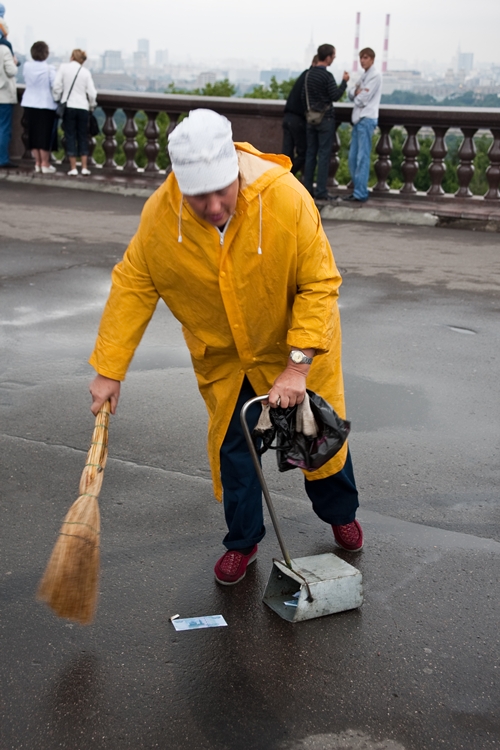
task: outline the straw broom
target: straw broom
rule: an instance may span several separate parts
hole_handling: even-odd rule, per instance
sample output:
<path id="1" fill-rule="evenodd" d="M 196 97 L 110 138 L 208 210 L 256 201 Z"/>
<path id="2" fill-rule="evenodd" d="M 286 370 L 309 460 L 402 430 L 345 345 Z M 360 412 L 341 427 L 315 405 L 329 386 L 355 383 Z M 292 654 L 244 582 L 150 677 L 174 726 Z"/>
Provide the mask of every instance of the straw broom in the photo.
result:
<path id="1" fill-rule="evenodd" d="M 74 620 L 82 624 L 91 624 L 95 613 L 98 589 L 100 519 L 98 499 L 102 484 L 108 449 L 108 428 L 110 409 L 110 404 L 108 400 L 97 414 L 91 444 L 79 486 L 79 496 L 66 515 L 57 540 L 38 590 L 37 597 L 48 604 L 58 616 Z"/>

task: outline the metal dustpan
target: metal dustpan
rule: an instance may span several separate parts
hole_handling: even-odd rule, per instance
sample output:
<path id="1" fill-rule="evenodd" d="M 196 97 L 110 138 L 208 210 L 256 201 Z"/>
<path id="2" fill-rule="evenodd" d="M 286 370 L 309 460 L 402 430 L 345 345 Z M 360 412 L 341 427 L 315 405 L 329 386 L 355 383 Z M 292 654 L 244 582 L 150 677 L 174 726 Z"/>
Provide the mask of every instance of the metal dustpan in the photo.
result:
<path id="1" fill-rule="evenodd" d="M 362 576 L 359 570 L 345 562 L 332 553 L 293 559 L 290 558 L 281 533 L 278 521 L 247 422 L 246 415 L 249 407 L 258 402 L 267 401 L 267 394 L 252 399 L 245 403 L 240 414 L 241 422 L 246 439 L 284 559 L 280 561 L 275 559 L 262 601 L 284 619 L 290 622 L 298 622 L 361 607 L 363 600 Z"/>

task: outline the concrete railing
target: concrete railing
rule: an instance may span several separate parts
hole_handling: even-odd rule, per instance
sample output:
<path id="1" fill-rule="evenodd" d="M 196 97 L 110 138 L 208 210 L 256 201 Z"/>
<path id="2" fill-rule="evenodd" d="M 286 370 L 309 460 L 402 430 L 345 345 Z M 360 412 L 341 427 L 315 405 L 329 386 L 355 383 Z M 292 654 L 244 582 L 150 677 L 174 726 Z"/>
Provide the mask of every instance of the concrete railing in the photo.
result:
<path id="1" fill-rule="evenodd" d="M 157 118 L 160 113 L 167 113 L 169 120 L 167 135 L 173 130 L 182 114 L 199 107 L 212 109 L 228 117 L 232 121 L 234 140 L 249 142 L 262 151 L 276 153 L 281 152 L 284 101 L 252 99 L 99 91 L 98 102 L 105 115 L 102 145 L 105 156 L 103 165 L 95 165 L 91 157 L 91 164 L 99 168 L 99 174 L 149 178 L 161 174 L 157 162 L 160 148 Z M 387 180 L 391 167 L 392 146 L 390 132 L 395 127 L 404 128 L 406 135 L 403 147 L 403 162 L 401 168 L 404 180 L 398 194 L 408 197 L 417 195 L 414 181 L 419 168 L 419 131 L 433 132 L 433 142 L 430 152 L 432 159 L 428 168 L 430 183 L 427 195 L 433 199 L 438 199 L 445 194 L 442 185 L 446 170 L 445 159 L 447 152 L 446 135 L 450 129 L 461 131 L 462 139 L 458 154 L 459 160 L 457 175 L 459 187 L 455 194 L 456 198 L 471 198 L 472 193 L 469 187 L 474 173 L 473 161 L 476 154 L 474 137 L 479 131 L 491 133 L 492 142 L 488 152 L 489 164 L 486 173 L 488 188 L 483 198 L 489 201 L 500 201 L 500 109 L 434 107 L 384 106 L 380 109 L 379 122 L 380 135 L 376 146 L 377 160 L 374 167 L 378 183 L 372 188 L 373 194 L 385 194 L 389 192 Z M 15 114 L 12 156 L 28 166 L 31 159 L 23 126 L 22 111 L 18 106 Z M 136 140 L 138 129 L 135 119 L 138 112 L 143 112 L 148 120 L 144 130 L 146 141 L 144 148 L 147 164 L 142 170 L 137 167 L 136 158 L 139 146 Z M 124 166 L 117 166 L 115 159 L 118 146 L 116 138 L 118 130 L 115 119 L 118 110 L 122 110 L 125 116 L 123 149 L 126 157 Z M 339 165 L 338 155 L 340 144 L 338 134 L 332 149 L 330 171 L 330 185 L 336 186 L 335 176 Z M 337 124 L 350 122 L 352 104 L 335 104 Z M 96 145 L 95 139 L 90 139 L 91 153 Z M 24 87 L 18 87 L 19 99 Z"/>

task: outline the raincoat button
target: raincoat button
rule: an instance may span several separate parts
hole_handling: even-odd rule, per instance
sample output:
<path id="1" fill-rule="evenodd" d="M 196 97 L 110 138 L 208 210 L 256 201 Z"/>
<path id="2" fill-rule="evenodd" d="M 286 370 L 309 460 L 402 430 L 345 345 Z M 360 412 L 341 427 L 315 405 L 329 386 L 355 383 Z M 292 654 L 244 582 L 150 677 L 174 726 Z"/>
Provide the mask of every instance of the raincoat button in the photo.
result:
<path id="1" fill-rule="evenodd" d="M 224 278 L 226 274 L 223 270 L 221 273 L 220 271 L 220 275 L 223 279 Z"/>
<path id="2" fill-rule="evenodd" d="M 233 327 L 235 329 L 239 328 L 239 325 L 238 324 L 234 324 Z"/>

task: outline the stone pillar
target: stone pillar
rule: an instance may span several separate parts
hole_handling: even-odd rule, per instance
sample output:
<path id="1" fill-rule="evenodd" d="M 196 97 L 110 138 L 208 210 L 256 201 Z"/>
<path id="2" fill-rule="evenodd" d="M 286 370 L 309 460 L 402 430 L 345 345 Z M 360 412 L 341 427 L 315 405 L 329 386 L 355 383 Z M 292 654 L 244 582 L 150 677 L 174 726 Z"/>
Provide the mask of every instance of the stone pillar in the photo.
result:
<path id="1" fill-rule="evenodd" d="M 488 152 L 490 164 L 486 172 L 486 177 L 489 185 L 489 189 L 484 197 L 487 200 L 500 200 L 500 194 L 499 188 L 500 182 L 500 129 L 492 129 L 493 142 Z"/>
<path id="2" fill-rule="evenodd" d="M 418 141 L 417 134 L 419 130 L 419 126 L 406 126 L 407 137 L 403 146 L 403 150 L 404 160 L 401 167 L 404 178 L 404 184 L 400 191 L 401 194 L 413 194 L 417 192 L 414 184 L 414 180 L 417 174 L 419 167 L 417 157 L 420 150 L 420 146 Z"/>
<path id="3" fill-rule="evenodd" d="M 462 132 L 464 137 L 463 141 L 459 150 L 460 163 L 457 169 L 458 182 L 460 187 L 454 196 L 461 198 L 468 198 L 472 197 L 472 193 L 469 188 L 470 183 L 474 174 L 474 167 L 473 162 L 476 152 L 473 138 L 478 128 L 462 128 Z"/>
<path id="4" fill-rule="evenodd" d="M 447 127 L 433 127 L 434 134 L 435 138 L 430 151 L 433 160 L 429 166 L 429 173 L 431 180 L 431 185 L 427 193 L 430 196 L 439 196 L 444 195 L 444 190 L 442 184 L 446 171 L 445 159 L 447 151 L 445 140 L 446 133 L 448 129 Z"/>
<path id="5" fill-rule="evenodd" d="M 379 157 L 374 166 L 378 181 L 373 190 L 374 193 L 381 192 L 388 192 L 390 189 L 387 183 L 387 178 L 392 167 L 392 163 L 390 157 L 392 150 L 392 143 L 390 135 L 393 125 L 380 125 L 380 137 L 376 146 L 376 152 Z"/>

